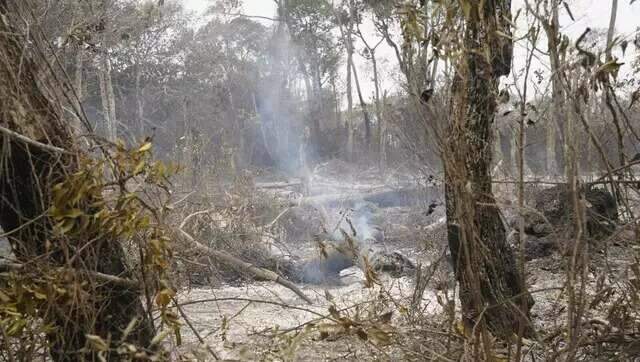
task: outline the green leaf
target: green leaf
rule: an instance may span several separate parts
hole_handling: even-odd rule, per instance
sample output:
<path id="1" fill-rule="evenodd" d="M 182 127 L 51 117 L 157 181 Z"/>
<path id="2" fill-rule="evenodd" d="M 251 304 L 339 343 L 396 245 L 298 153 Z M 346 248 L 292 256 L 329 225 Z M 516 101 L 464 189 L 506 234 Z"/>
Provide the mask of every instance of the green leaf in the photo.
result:
<path id="1" fill-rule="evenodd" d="M 465 19 L 469 19 L 471 14 L 471 7 L 472 5 L 466 0 L 461 0 L 460 3 Z"/>
<path id="2" fill-rule="evenodd" d="M 149 151 L 152 147 L 152 144 L 149 142 L 147 142 L 143 144 L 138 150 L 140 153 Z"/>
<path id="3" fill-rule="evenodd" d="M 619 63 L 614 59 L 600 66 L 596 72 L 599 75 L 604 75 L 609 74 L 616 78 L 618 74 L 620 67 L 626 63 Z"/>
<path id="4" fill-rule="evenodd" d="M 22 319 L 16 319 L 7 330 L 7 334 L 10 336 L 16 336 L 20 335 L 20 334 L 27 323 L 26 320 Z"/>
<path id="5" fill-rule="evenodd" d="M 153 346 L 154 346 L 163 341 L 172 331 L 173 330 L 167 329 L 165 330 L 164 330 L 155 336 L 154 337 L 151 341 L 150 345 Z"/>
<path id="6" fill-rule="evenodd" d="M 7 304 L 11 300 L 10 297 L 1 290 L 0 291 L 0 302 L 4 303 L 2 304 Z"/>
<path id="7" fill-rule="evenodd" d="M 68 210 L 68 211 L 64 213 L 64 217 L 74 219 L 84 215 L 83 211 L 79 209 L 75 208 L 74 209 Z"/>
<path id="8" fill-rule="evenodd" d="M 134 175 L 136 175 L 142 172 L 146 164 L 145 160 L 141 160 L 136 166 L 133 172 Z"/>
<path id="9" fill-rule="evenodd" d="M 93 349 L 99 351 L 107 351 L 108 349 L 108 345 L 100 336 L 88 334 L 87 333 L 86 338 L 87 340 Z"/>
<path id="10" fill-rule="evenodd" d="M 71 219 L 64 219 L 64 220 L 57 224 L 56 225 L 57 231 L 61 234 L 66 234 L 70 232 L 73 229 L 74 225 L 74 221 Z"/>
<path id="11" fill-rule="evenodd" d="M 177 326 L 174 328 L 174 332 L 176 339 L 176 345 L 179 346 L 183 343 L 182 342 L 181 334 L 179 326 Z"/>

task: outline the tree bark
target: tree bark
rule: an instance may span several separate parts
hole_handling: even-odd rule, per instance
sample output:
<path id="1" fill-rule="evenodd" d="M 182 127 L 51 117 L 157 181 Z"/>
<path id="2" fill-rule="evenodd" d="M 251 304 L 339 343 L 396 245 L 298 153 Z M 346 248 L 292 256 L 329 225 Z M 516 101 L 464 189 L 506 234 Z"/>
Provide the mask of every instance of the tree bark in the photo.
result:
<path id="1" fill-rule="evenodd" d="M 98 235 L 85 235 L 81 238 L 61 237 L 53 231 L 54 222 L 47 213 L 52 205 L 52 188 L 78 170 L 77 147 L 72 132 L 62 116 L 61 106 L 51 103 L 39 81 L 39 70 L 22 44 L 27 41 L 13 22 L 21 4 L 10 0 L 0 0 L 0 113 L 0 123 L 3 127 L 32 140 L 26 143 L 23 138 L 4 133 L 3 166 L 0 172 L 0 226 L 9 234 L 8 239 L 19 262 L 29 265 L 30 270 L 46 273 L 50 268 L 65 267 L 79 272 L 74 277 L 75 286 L 83 297 L 82 303 L 56 303 L 37 311 L 44 322 L 53 326 L 54 330 L 48 334 L 51 357 L 57 361 L 69 361 L 82 359 L 95 360 L 99 357 L 89 350 L 83 350 L 89 333 L 117 343 L 123 336 L 123 332 L 132 319 L 136 318 L 140 321 L 124 341 L 143 347 L 149 347 L 153 332 L 151 321 L 147 319 L 137 290 L 104 282 L 99 285 L 81 278 L 83 272 L 98 273 L 125 278 L 129 276 L 120 242 Z M 99 200 L 83 200 L 89 212 L 89 205 Z M 116 360 L 116 354 L 107 353 L 107 359 Z M 73 263 L 69 261 L 74 255 L 78 255 Z"/>
<path id="2" fill-rule="evenodd" d="M 465 51 L 458 66 L 453 86 L 451 108 L 452 119 L 443 154 L 445 169 L 445 183 L 448 239 L 457 279 L 460 284 L 460 297 L 464 320 L 469 328 L 478 322 L 480 332 L 486 328 L 496 335 L 507 338 L 517 334 L 520 323 L 525 323 L 525 336 L 532 333 L 528 319 L 529 311 L 533 301 L 524 286 L 517 270 L 514 254 L 506 240 L 506 234 L 501 215 L 493 197 L 490 169 L 492 158 L 492 126 L 494 121 L 499 77 L 509 74 L 512 54 L 512 42 L 496 33 L 511 34 L 509 23 L 511 0 L 484 1 L 482 6 L 472 2 L 470 14 L 465 18 L 464 43 Z M 486 334 L 482 332 L 483 344 L 487 349 L 489 341 Z M 528 309 L 521 310 L 523 296 Z"/>

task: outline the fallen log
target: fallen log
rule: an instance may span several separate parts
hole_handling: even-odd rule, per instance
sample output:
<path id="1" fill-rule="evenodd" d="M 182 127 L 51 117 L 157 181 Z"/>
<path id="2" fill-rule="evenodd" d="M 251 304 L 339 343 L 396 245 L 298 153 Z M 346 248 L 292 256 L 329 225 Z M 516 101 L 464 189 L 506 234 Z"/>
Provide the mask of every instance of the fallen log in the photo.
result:
<path id="1" fill-rule="evenodd" d="M 309 304 L 313 304 L 312 300 L 306 296 L 303 292 L 290 281 L 285 279 L 273 271 L 257 267 L 249 263 L 243 261 L 224 251 L 216 250 L 208 247 L 183 230 L 181 229 L 177 229 L 182 237 L 181 239 L 187 242 L 198 251 L 216 260 L 240 271 L 248 273 L 259 279 L 264 280 L 271 281 L 281 285 L 289 289 Z"/>
<path id="2" fill-rule="evenodd" d="M 289 206 L 316 205 L 323 205 L 329 207 L 346 206 L 351 207 L 360 202 L 370 202 L 380 207 L 408 206 L 416 204 L 422 198 L 421 196 L 425 191 L 425 189 L 411 188 L 404 188 L 396 190 L 387 190 L 364 193 L 351 193 L 329 194 L 316 196 L 312 196 L 295 199 L 289 201 Z M 427 190 L 427 192 L 436 191 L 434 187 Z"/>
<path id="3" fill-rule="evenodd" d="M 189 220 L 198 215 L 210 212 L 212 210 L 202 210 L 194 213 L 186 217 L 180 225 L 178 229 L 181 239 L 192 245 L 195 249 L 208 256 L 237 270 L 251 274 L 260 279 L 272 281 L 289 289 L 309 304 L 314 303 L 298 288 L 291 282 L 283 278 L 278 274 L 270 270 L 257 267 L 249 263 L 243 261 L 224 251 L 211 249 L 197 240 L 183 229 Z"/>
<path id="4" fill-rule="evenodd" d="M 330 189 L 343 190 L 365 192 L 373 192 L 378 190 L 389 189 L 389 185 L 379 184 L 374 185 L 368 184 L 343 184 L 331 182 L 315 181 L 312 184 L 312 189 Z"/>
<path id="5" fill-rule="evenodd" d="M 294 180 L 296 181 L 282 182 L 270 182 L 256 183 L 255 186 L 258 189 L 278 189 L 292 187 L 301 187 L 303 183 L 299 180 Z"/>

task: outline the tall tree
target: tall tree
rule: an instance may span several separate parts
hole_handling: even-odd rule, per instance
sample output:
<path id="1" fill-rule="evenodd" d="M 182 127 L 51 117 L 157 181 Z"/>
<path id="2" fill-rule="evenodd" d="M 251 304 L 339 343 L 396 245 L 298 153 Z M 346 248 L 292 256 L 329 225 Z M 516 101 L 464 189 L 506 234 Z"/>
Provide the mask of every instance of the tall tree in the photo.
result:
<path id="1" fill-rule="evenodd" d="M 34 268 L 65 267 L 86 273 L 125 277 L 129 275 L 120 243 L 98 232 L 73 237 L 56 232 L 56 221 L 51 215 L 55 192 L 54 187 L 79 169 L 78 148 L 67 123 L 62 116 L 61 105 L 52 102 L 40 82 L 42 71 L 31 57 L 33 49 L 25 49 L 24 43 L 36 47 L 39 42 L 20 32 L 17 14 L 24 15 L 23 3 L 12 0 L 0 0 L 0 107 L 0 123 L 4 139 L 2 168 L 0 172 L 0 226 L 9 234 L 8 238 L 18 260 Z M 108 282 L 89 290 L 78 281 L 77 290 L 68 289 L 69 294 L 81 299 L 58 304 L 53 308 L 43 308 L 38 311 L 44 322 L 54 327 L 48 336 L 52 358 L 57 361 L 68 361 L 84 359 L 96 360 L 99 356 L 86 348 L 89 335 L 96 335 L 115 343 L 122 341 L 145 347 L 150 345 L 153 329 L 140 301 L 138 291 L 134 288 Z M 87 212 L 101 202 L 100 196 L 79 200 L 78 204 L 84 207 L 83 212 Z M 109 359 L 118 359 L 115 349 L 106 353 Z M 139 321 L 129 328 L 132 319 Z"/>
<path id="2" fill-rule="evenodd" d="M 560 1 L 555 0 L 543 3 L 537 2 L 533 5 L 526 0 L 525 3 L 530 12 L 537 17 L 541 24 L 547 38 L 548 51 L 550 63 L 552 94 L 552 115 L 546 119 L 545 136 L 546 149 L 545 170 L 548 175 L 558 175 L 564 165 L 564 152 L 557 152 L 558 139 L 557 132 L 560 131 L 560 139 L 564 141 L 565 99 L 565 94 L 561 80 L 563 75 L 563 71 L 561 67 L 562 59 L 567 49 L 568 40 L 562 37 L 560 30 L 559 15 L 559 7 Z M 544 4 L 544 13 L 541 13 L 540 7 Z"/>
<path id="3" fill-rule="evenodd" d="M 347 7 L 345 14 L 342 18 L 347 18 L 346 26 L 340 22 L 341 30 L 348 52 L 347 67 L 351 67 L 351 73 L 354 79 L 357 93 L 362 112 L 365 131 L 365 144 L 368 149 L 371 145 L 371 121 L 367 105 L 364 98 L 353 56 L 355 52 L 355 40 L 354 36 L 358 33 L 358 26 L 362 21 L 362 12 L 364 9 L 362 4 L 353 0 L 343 1 L 343 6 Z"/>
<path id="4" fill-rule="evenodd" d="M 611 87 L 609 85 L 609 78 L 607 75 L 607 81 L 605 85 L 603 85 L 603 103 L 609 110 L 612 117 L 612 121 L 616 130 L 618 151 L 619 165 L 624 165 L 626 163 L 624 151 L 624 136 L 617 112 L 612 103 L 612 96 L 613 92 Z M 605 53 L 605 62 L 608 63 L 613 62 L 614 59 L 612 54 L 612 50 L 614 43 L 615 28 L 618 9 L 618 0 L 612 0 L 611 12 L 610 16 L 609 27 L 607 33 Z"/>
<path id="5" fill-rule="evenodd" d="M 374 45 L 369 44 L 358 23 L 356 24 L 357 34 L 365 47 L 364 52 L 364 58 L 370 60 L 373 73 L 373 77 L 372 81 L 374 86 L 374 100 L 377 128 L 376 141 L 379 155 L 378 163 L 380 170 L 384 170 L 386 157 L 384 154 L 383 140 L 384 126 L 384 120 L 382 116 L 382 110 L 380 96 L 380 83 L 378 67 L 378 63 L 376 55 L 376 51 L 379 46 L 385 40 L 382 38 Z"/>
<path id="6" fill-rule="evenodd" d="M 109 47 L 112 41 L 111 36 L 112 31 L 108 31 L 112 25 L 110 20 L 114 15 L 110 13 L 111 7 L 111 0 L 106 0 L 99 5 L 99 21 L 100 27 L 96 30 L 101 33 L 101 45 L 98 50 L 100 54 L 98 58 L 98 76 L 100 88 L 100 92 L 107 139 L 113 142 L 116 140 L 118 133 L 118 123 L 116 113 L 116 102 L 112 74 L 112 65 Z"/>
<path id="7" fill-rule="evenodd" d="M 518 326 L 525 326 L 525 331 L 530 332 L 528 314 L 533 301 L 525 288 L 522 276 L 518 274 L 514 254 L 507 242 L 505 228 L 493 195 L 491 173 L 493 124 L 495 113 L 499 77 L 509 74 L 512 55 L 510 0 L 491 0 L 482 2 L 462 1 L 462 14 L 464 18 L 462 40 L 462 55 L 456 65 L 456 73 L 452 90 L 451 113 L 451 122 L 443 152 L 445 174 L 448 239 L 457 279 L 460 284 L 460 298 L 465 321 L 471 326 L 478 322 L 480 332 L 487 329 L 497 335 L 508 338 L 518 333 Z M 488 334 L 482 332 L 484 347 L 489 348 Z"/>
<path id="8" fill-rule="evenodd" d="M 610 16 L 609 27 L 607 32 L 606 49 L 605 48 L 606 59 L 607 63 L 613 59 L 612 52 L 613 40 L 615 33 L 615 28 L 618 9 L 618 0 L 612 0 L 611 12 Z"/>
<path id="9" fill-rule="evenodd" d="M 361 93 L 359 81 L 353 59 L 355 51 L 354 46 L 354 26 L 357 21 L 355 18 L 355 7 L 353 1 L 342 1 L 337 11 L 334 7 L 334 13 L 347 54 L 346 59 L 346 85 L 347 107 L 347 135 L 346 156 L 348 160 L 353 160 L 354 144 L 354 134 L 355 128 L 353 118 L 353 81 L 355 80 L 357 90 L 365 120 L 365 125 L 368 137 L 369 124 L 368 116 Z"/>
<path id="10" fill-rule="evenodd" d="M 558 8 L 558 1 L 552 1 L 551 17 L 551 21 L 543 23 L 547 38 L 552 77 L 552 115 L 547 122 L 546 133 L 547 150 L 546 161 L 546 170 L 548 174 L 557 173 L 560 171 L 556 156 L 556 130 L 560 131 L 562 136 L 562 128 L 564 113 L 564 93 L 561 82 L 561 76 L 560 67 L 561 63 L 560 52 L 560 28 Z"/>
<path id="11" fill-rule="evenodd" d="M 328 83 L 333 75 L 340 59 L 339 53 L 341 49 L 332 32 L 335 26 L 332 20 L 333 11 L 331 4 L 326 0 L 288 0 L 286 5 L 288 6 L 286 19 L 290 35 L 294 44 L 299 47 L 298 58 L 300 69 L 305 79 L 309 109 L 311 138 L 316 148 L 321 147 L 322 142 L 321 127 L 321 120 L 324 110 L 324 85 Z"/>

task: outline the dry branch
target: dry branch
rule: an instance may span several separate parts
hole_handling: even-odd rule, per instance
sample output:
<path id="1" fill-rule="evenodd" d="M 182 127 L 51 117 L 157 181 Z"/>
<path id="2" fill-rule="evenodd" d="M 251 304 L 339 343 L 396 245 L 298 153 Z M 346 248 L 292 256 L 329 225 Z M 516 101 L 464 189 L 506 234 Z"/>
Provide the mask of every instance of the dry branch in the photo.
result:
<path id="1" fill-rule="evenodd" d="M 70 268 L 58 267 L 54 270 L 61 272 L 71 272 L 80 274 L 85 276 L 88 278 L 92 278 L 98 281 L 107 283 L 129 289 L 140 290 L 140 285 L 137 281 L 99 272 L 87 270 L 79 270 Z M 0 273 L 4 273 L 12 271 L 17 271 L 24 270 L 25 266 L 24 264 L 16 263 L 0 263 Z"/>
<path id="2" fill-rule="evenodd" d="M 15 139 L 45 150 L 54 152 L 55 153 L 60 153 L 71 154 L 70 152 L 62 148 L 36 141 L 19 133 L 13 131 L 7 128 L 0 126 L 0 132 Z"/>
<path id="3" fill-rule="evenodd" d="M 313 304 L 312 300 L 305 295 L 300 289 L 291 282 L 285 279 L 273 271 L 257 267 L 249 263 L 243 261 L 231 255 L 224 251 L 213 250 L 197 240 L 187 232 L 180 228 L 179 230 L 181 239 L 189 243 L 199 251 L 206 255 L 232 267 L 240 271 L 249 273 L 260 279 L 271 281 L 281 285 L 292 291 L 309 304 Z"/>
<path id="4" fill-rule="evenodd" d="M 172 299 L 176 308 L 184 320 L 199 341 L 201 345 L 203 345 L 215 360 L 219 360 L 218 356 L 213 350 L 205 341 L 191 322 L 179 303 L 178 302 L 175 297 Z"/>

